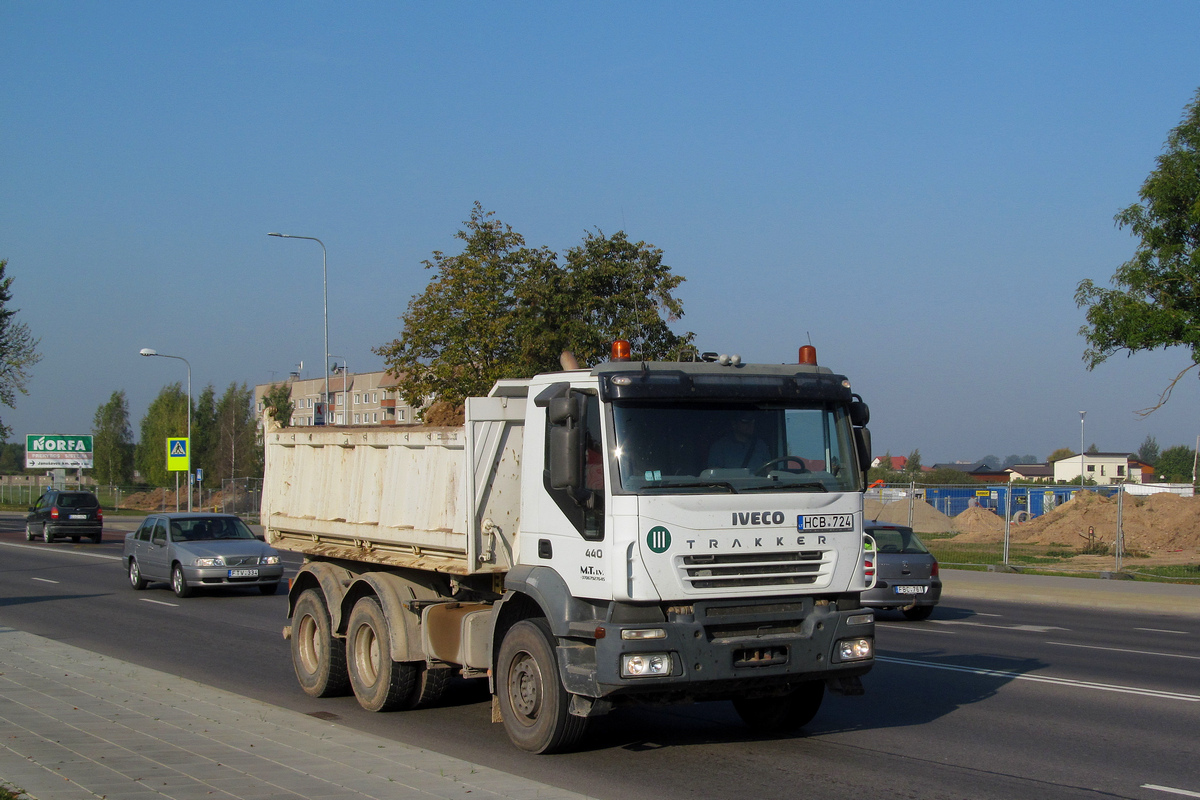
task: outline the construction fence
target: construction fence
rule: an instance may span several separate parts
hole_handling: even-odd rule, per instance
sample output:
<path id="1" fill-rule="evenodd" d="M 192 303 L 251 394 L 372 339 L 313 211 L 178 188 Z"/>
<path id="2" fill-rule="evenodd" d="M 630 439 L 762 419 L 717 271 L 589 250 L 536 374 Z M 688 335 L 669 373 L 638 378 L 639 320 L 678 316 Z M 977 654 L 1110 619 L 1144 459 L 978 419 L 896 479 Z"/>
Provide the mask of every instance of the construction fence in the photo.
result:
<path id="1" fill-rule="evenodd" d="M 54 488 L 89 491 L 95 493 L 103 509 L 113 511 L 173 512 L 187 510 L 188 500 L 187 489 L 137 487 L 84 484 L 68 481 L 55 484 Z M 257 521 L 261 500 L 261 478 L 221 479 L 220 488 L 199 485 L 192 489 L 193 510 L 236 514 L 252 522 Z M 0 484 L 0 505 L 21 508 L 30 508 L 48 487 L 43 485 L 12 485 Z"/>

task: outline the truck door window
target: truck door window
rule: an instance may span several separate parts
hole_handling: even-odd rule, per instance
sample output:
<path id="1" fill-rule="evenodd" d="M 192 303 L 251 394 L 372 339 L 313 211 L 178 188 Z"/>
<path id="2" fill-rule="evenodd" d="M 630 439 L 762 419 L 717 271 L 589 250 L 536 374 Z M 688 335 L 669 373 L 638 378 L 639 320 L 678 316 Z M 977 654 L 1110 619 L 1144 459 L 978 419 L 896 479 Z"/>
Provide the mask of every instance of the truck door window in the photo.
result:
<path id="1" fill-rule="evenodd" d="M 607 468 L 602 445 L 599 400 L 596 395 L 587 395 L 585 404 L 584 431 L 584 446 L 583 485 L 577 494 L 570 489 L 552 489 L 548 478 L 545 483 L 547 491 L 583 538 L 592 541 L 604 540 L 605 473 Z M 550 467 L 550 453 L 547 445 L 545 460 L 545 471 L 548 476 Z M 549 444 L 551 424 L 547 419 L 546 439 Z"/>

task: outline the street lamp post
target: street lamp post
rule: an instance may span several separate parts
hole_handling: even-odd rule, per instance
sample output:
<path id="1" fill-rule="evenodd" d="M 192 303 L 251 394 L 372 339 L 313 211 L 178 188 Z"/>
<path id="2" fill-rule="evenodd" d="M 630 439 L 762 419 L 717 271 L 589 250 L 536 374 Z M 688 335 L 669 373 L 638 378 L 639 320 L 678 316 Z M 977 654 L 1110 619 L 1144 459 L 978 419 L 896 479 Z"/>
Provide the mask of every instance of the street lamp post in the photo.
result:
<path id="1" fill-rule="evenodd" d="M 1085 449 L 1084 418 L 1087 412 L 1085 411 L 1079 411 L 1081 426 L 1081 448 L 1080 457 L 1081 461 L 1080 484 L 1080 492 L 1083 491 L 1085 475 L 1085 468 L 1084 463 Z"/>
<path id="2" fill-rule="evenodd" d="M 348 370 L 345 357 L 337 355 L 330 355 L 329 358 L 336 359 L 342 359 L 342 366 L 338 368 L 335 361 L 329 368 L 328 372 L 333 372 L 340 371 L 343 377 L 342 394 L 344 419 L 342 424 L 350 424 L 348 396 L 347 392 Z"/>
<path id="3" fill-rule="evenodd" d="M 171 358 L 183 361 L 187 367 L 187 424 L 188 458 L 188 494 L 187 509 L 189 513 L 193 511 L 192 495 L 191 446 L 191 374 L 190 363 L 184 357 L 162 354 L 150 348 L 144 348 L 140 350 L 140 355 L 148 357 L 160 357 Z"/>
<path id="4" fill-rule="evenodd" d="M 271 232 L 267 235 L 281 238 L 304 239 L 317 242 L 321 246 L 323 253 L 323 283 L 324 317 L 324 346 L 325 356 L 324 363 L 326 368 L 324 400 L 325 414 L 325 424 L 329 424 L 328 419 L 330 414 L 329 401 L 329 386 L 328 373 L 329 357 L 327 272 L 327 254 L 325 246 L 320 239 L 308 236 L 292 235 L 275 232 Z"/>

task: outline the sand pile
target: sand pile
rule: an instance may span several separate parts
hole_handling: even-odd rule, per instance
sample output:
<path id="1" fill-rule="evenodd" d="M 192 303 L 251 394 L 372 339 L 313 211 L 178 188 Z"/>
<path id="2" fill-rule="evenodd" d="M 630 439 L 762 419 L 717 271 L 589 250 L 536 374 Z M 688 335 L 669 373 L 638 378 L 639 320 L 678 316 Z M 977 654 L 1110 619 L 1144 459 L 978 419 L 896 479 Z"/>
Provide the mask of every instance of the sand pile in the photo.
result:
<path id="1" fill-rule="evenodd" d="M 954 529 L 962 532 L 953 539 L 960 542 L 990 542 L 1003 540 L 1004 519 L 991 510 L 981 507 L 971 507 L 955 516 L 952 521 Z"/>
<path id="2" fill-rule="evenodd" d="M 949 532 L 956 529 L 951 519 L 922 500 L 914 500 L 913 505 L 913 529 L 919 533 L 940 533 Z M 864 515 L 865 519 L 904 525 L 908 525 L 909 501 L 905 499 L 881 504 L 878 500 L 866 499 L 864 503 Z"/>
<path id="3" fill-rule="evenodd" d="M 1184 498 L 1167 492 L 1143 497 L 1127 496 L 1124 500 L 1122 524 L 1126 549 L 1150 552 L 1161 551 L 1194 550 L 1200 547 L 1200 498 Z M 1093 527 L 1096 539 L 1110 543 L 1114 541 L 1116 533 L 1118 503 L 1116 499 L 1085 492 L 1049 513 L 1020 526 L 1013 526 L 1010 536 L 1013 541 L 1043 544 L 1061 544 L 1076 547 L 1086 545 L 1088 528 Z"/>

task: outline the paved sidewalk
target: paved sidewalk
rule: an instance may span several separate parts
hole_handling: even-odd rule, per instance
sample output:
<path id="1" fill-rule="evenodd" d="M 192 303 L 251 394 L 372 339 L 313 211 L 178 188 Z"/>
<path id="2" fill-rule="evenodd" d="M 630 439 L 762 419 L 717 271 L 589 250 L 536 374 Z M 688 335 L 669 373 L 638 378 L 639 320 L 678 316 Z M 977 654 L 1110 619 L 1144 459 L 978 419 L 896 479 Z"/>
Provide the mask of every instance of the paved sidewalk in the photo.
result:
<path id="1" fill-rule="evenodd" d="M 6 627 L 0 626 L 0 784 L 20 789 L 36 800 L 149 800 L 257 800 L 261 798 L 417 800 L 444 798 L 468 800 L 583 798 L 577 794 L 372 735 Z"/>

